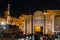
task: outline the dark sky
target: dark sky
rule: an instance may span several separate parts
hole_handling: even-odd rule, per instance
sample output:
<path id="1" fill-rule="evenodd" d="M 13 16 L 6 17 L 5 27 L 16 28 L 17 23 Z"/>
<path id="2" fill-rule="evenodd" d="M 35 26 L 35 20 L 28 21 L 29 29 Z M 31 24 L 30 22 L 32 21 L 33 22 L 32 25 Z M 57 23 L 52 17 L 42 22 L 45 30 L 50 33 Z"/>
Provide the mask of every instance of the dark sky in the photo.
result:
<path id="1" fill-rule="evenodd" d="M 8 2 L 11 4 L 11 16 L 12 16 L 16 17 L 14 16 L 19 17 L 17 16 L 21 15 L 21 13 L 26 14 L 33 14 L 36 10 L 40 10 L 44 11 L 42 10 L 53 9 L 60 9 L 60 1 L 58 0 L 0 0 L 0 15 L 2 16 L 4 11 L 7 6 Z"/>

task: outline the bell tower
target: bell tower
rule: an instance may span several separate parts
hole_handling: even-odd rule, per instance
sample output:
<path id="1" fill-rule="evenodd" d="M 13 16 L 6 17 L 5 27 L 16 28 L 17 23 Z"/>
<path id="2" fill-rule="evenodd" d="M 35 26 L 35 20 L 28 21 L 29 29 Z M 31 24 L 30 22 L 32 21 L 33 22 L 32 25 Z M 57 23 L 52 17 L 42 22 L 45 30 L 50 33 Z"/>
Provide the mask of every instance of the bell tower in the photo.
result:
<path id="1" fill-rule="evenodd" d="M 7 25 L 9 23 L 10 19 L 10 3 L 8 3 L 8 7 L 6 9 L 4 13 L 4 16 L 7 21 Z"/>

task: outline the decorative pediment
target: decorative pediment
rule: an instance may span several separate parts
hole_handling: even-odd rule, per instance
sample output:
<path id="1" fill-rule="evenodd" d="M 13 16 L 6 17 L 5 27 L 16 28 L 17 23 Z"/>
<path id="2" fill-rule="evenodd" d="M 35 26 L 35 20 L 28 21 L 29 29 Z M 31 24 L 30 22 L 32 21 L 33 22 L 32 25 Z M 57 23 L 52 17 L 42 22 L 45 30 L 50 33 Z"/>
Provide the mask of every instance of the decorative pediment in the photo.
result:
<path id="1" fill-rule="evenodd" d="M 43 16 L 44 13 L 41 11 L 36 11 L 34 14 L 34 16 Z"/>

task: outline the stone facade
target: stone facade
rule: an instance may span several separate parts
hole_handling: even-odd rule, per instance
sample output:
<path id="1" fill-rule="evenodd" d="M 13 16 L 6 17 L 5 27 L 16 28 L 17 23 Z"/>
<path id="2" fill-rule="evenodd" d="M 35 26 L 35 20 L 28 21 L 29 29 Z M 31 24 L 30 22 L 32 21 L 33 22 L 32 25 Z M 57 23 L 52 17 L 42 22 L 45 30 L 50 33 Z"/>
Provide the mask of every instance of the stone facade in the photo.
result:
<path id="1" fill-rule="evenodd" d="M 58 22 L 55 22 L 56 19 L 55 18 L 56 15 L 60 15 L 60 10 L 47 10 L 47 13 L 45 14 L 45 17 L 46 17 L 46 32 L 45 33 L 47 33 L 47 34 L 54 34 L 55 30 L 57 29 L 57 30 L 60 30 L 56 28 L 56 23 L 58 23 L 59 24 L 60 22 L 59 22 L 59 19 L 60 17 L 58 18 Z M 59 22 L 59 23 L 58 22 Z M 56 32 L 57 32 L 57 31 Z"/>

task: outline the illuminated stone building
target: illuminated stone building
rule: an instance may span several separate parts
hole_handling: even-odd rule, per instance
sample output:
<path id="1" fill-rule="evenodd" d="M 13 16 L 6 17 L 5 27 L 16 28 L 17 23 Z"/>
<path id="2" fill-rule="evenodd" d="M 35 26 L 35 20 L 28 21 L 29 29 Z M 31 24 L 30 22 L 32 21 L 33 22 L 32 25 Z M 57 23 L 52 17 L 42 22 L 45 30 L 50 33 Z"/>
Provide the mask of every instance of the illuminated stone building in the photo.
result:
<path id="1" fill-rule="evenodd" d="M 42 27 L 44 28 L 45 26 L 44 26 L 44 13 L 42 11 L 37 11 L 34 13 L 34 16 L 33 16 L 33 33 L 35 33 L 36 32 L 36 30 L 41 30 L 41 29 L 38 29 L 38 26 L 39 26 L 39 28 Z M 44 29 L 43 32 L 44 32 Z M 35 29 L 37 29 L 35 30 Z"/>
<path id="2" fill-rule="evenodd" d="M 18 18 L 12 17 L 10 15 L 10 4 L 8 2 L 8 6 L 4 12 L 4 18 L 0 17 L 0 21 L 2 21 L 6 23 L 6 24 L 17 25 L 18 23 Z"/>
<path id="3" fill-rule="evenodd" d="M 4 18 L 0 17 L 0 22 L 5 22 L 6 24 L 9 23 L 10 19 L 10 4 L 8 4 L 8 8 L 6 8 L 6 10 L 4 12 L 4 17 L 2 17 Z"/>
<path id="4" fill-rule="evenodd" d="M 0 22 L 5 22 L 5 23 L 18 26 L 20 29 L 21 27 L 24 32 L 24 34 L 28 34 L 35 33 L 35 27 L 37 26 L 42 26 L 43 28 L 43 33 L 46 34 L 54 34 L 54 32 L 60 32 L 60 10 L 47 10 L 47 12 L 43 12 L 39 11 L 34 12 L 34 15 L 23 15 L 18 17 L 20 18 L 11 17 L 10 14 L 10 4 L 8 4 L 8 8 L 4 11 L 4 18 L 0 17 Z M 36 28 L 38 29 L 40 27 Z"/>
<path id="5" fill-rule="evenodd" d="M 50 34 L 54 34 L 54 32 L 60 32 L 60 10 L 47 10 L 46 14 L 45 12 L 44 12 L 46 19 L 45 17 L 46 23 L 45 31 L 47 31 L 44 33 Z"/>
<path id="6" fill-rule="evenodd" d="M 35 33 L 35 31 L 39 30 L 37 31 L 41 30 L 39 28 L 42 26 L 44 29 L 44 13 L 41 11 L 37 11 L 33 14 L 35 15 L 22 15 L 23 18 L 24 16 L 24 33 L 26 34 L 30 34 Z M 35 27 L 36 27 L 36 28 L 35 29 Z M 37 27 L 38 27 L 38 28 L 37 29 Z M 44 33 L 44 30 L 43 31 Z"/>
<path id="7" fill-rule="evenodd" d="M 24 34 L 32 34 L 32 15 L 22 15 L 24 18 Z"/>
<path id="8" fill-rule="evenodd" d="M 23 19 L 21 18 L 11 17 L 10 14 L 10 4 L 8 4 L 8 6 L 4 12 L 4 17 L 0 17 L 0 23 L 4 22 L 6 24 L 15 25 L 20 28 L 21 27 L 22 27 L 21 23 L 22 24 L 21 20 Z M 20 17 L 21 17 L 21 16 L 20 15 Z M 22 30 L 23 30 L 23 29 L 22 28 Z"/>
<path id="9" fill-rule="evenodd" d="M 0 18 L 0 22 L 5 22 L 6 24 L 6 19 L 1 17 Z"/>

